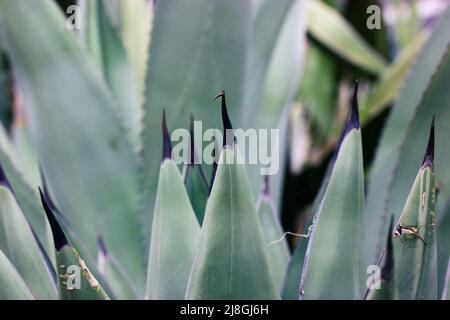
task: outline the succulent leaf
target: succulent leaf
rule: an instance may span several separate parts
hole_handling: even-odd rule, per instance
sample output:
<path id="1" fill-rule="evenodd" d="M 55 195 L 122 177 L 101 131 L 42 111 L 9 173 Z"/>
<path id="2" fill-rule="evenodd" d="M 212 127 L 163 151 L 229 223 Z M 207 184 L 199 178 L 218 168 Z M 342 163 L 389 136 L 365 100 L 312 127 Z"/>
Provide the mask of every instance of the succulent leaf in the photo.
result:
<path id="1" fill-rule="evenodd" d="M 0 249 L 0 283 L 2 284 L 0 287 L 0 300 L 30 300 L 35 299 L 18 272 L 2 251 Z"/>
<path id="2" fill-rule="evenodd" d="M 145 245 L 141 240 L 140 217 L 138 207 L 138 164 L 133 148 L 117 115 L 117 105 L 92 63 L 87 53 L 79 43 L 74 33 L 67 28 L 65 18 L 54 2 L 43 0 L 0 2 L 1 21 L 9 54 L 12 60 L 19 90 L 22 94 L 33 142 L 55 198 L 63 213 L 68 216 L 74 227 L 86 243 L 92 256 L 97 254 L 96 230 L 98 226 L 112 253 L 116 256 L 142 293 L 145 280 Z M 35 35 L 28 30 L 40 30 Z"/>
<path id="3" fill-rule="evenodd" d="M 436 241 L 435 192 L 434 169 L 434 119 L 433 117 L 427 148 L 420 169 L 412 186 L 405 205 L 394 232 L 395 278 L 397 282 L 398 290 L 400 299 L 437 299 Z"/>
<path id="4" fill-rule="evenodd" d="M 300 289 L 300 299 L 359 299 L 361 295 L 362 265 L 362 238 L 364 198 L 364 181 L 361 138 L 357 104 L 357 85 L 355 85 L 355 92 L 352 104 L 352 109 L 338 153 L 323 197 L 313 222 L 313 229 L 309 241 L 303 268 Z"/>

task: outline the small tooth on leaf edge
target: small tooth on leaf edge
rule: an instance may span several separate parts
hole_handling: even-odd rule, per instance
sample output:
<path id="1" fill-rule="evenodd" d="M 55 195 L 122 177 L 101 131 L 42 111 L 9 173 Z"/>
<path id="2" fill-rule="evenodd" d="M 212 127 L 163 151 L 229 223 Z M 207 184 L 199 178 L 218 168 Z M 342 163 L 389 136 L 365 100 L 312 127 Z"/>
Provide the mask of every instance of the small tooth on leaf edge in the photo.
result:
<path id="1" fill-rule="evenodd" d="M 426 150 L 422 164 L 422 168 L 427 166 L 432 167 L 434 166 L 434 158 L 435 138 L 435 117 L 433 114 L 429 135 L 429 137 Z"/>
<path id="2" fill-rule="evenodd" d="M 66 245 L 70 245 L 59 223 L 56 219 L 55 215 L 42 191 L 40 187 L 39 190 L 42 205 L 47 216 L 52 231 L 54 242 L 55 248 L 58 252 L 59 251 Z"/>
<path id="3" fill-rule="evenodd" d="M 172 149 L 169 132 L 168 131 L 166 119 L 166 114 L 164 109 L 163 112 L 162 126 L 163 136 L 163 160 L 170 159 L 171 159 L 171 155 Z"/>

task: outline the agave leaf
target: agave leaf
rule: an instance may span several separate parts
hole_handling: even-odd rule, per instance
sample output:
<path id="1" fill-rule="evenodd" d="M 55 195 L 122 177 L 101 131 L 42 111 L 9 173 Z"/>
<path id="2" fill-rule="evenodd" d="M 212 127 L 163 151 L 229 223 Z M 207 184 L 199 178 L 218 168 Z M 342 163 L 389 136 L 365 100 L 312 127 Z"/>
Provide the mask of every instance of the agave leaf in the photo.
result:
<path id="1" fill-rule="evenodd" d="M 352 112 L 329 179 L 324 195 L 314 219 L 312 232 L 309 241 L 302 273 L 300 289 L 300 299 L 359 299 L 361 294 L 362 264 L 362 237 L 364 198 L 364 182 L 361 139 L 361 133 L 359 125 L 357 98 L 357 85 L 355 91 L 352 106 Z"/>
<path id="2" fill-rule="evenodd" d="M 263 238 L 266 252 L 269 262 L 272 277 L 278 289 L 281 291 L 290 259 L 290 255 L 287 241 L 284 237 L 282 228 L 279 221 L 279 217 L 274 203 L 269 194 L 268 187 L 269 182 L 266 179 L 264 183 L 265 187 L 260 195 L 256 205 L 263 234 Z"/>
<path id="3" fill-rule="evenodd" d="M 128 276 L 118 261 L 107 250 L 102 238 L 99 234 L 98 238 L 99 246 L 99 250 L 97 258 L 97 268 L 100 275 L 104 278 L 114 294 L 114 297 L 121 300 L 134 300 L 139 299 L 139 294 L 136 290 Z"/>
<path id="4" fill-rule="evenodd" d="M 106 11 L 102 0 L 90 0 L 88 1 L 83 1 L 81 6 L 84 10 L 82 12 L 83 22 L 82 35 L 85 45 L 100 69 L 107 84 L 121 107 L 121 113 L 125 118 L 125 123 L 129 129 L 131 138 L 135 145 L 139 146 L 141 127 L 142 109 L 138 99 L 138 94 L 136 84 L 136 79 L 134 75 L 125 50 L 120 39 L 117 31 L 113 26 Z"/>
<path id="5" fill-rule="evenodd" d="M 436 237 L 435 202 L 434 159 L 434 125 L 432 125 L 427 151 L 422 165 L 409 193 L 407 200 L 394 232 L 394 237 L 393 241 L 395 260 L 395 277 L 398 287 L 399 295 L 400 299 L 437 299 L 436 245 Z"/>
<path id="6" fill-rule="evenodd" d="M 450 259 L 449 257 L 447 268 L 444 284 L 443 288 L 444 287 L 442 295 L 442 300 L 450 300 Z"/>
<path id="7" fill-rule="evenodd" d="M 308 47 L 305 64 L 305 69 L 299 91 L 299 99 L 311 116 L 312 120 L 316 123 L 321 130 L 320 133 L 323 138 L 329 132 L 334 117 L 335 101 L 336 91 L 335 93 L 336 81 L 336 64 L 330 55 L 316 44 L 311 42 Z"/>
<path id="8" fill-rule="evenodd" d="M 158 189 L 152 227 L 153 228 L 150 249 L 147 282 L 146 299 L 184 299 L 188 280 L 200 231 L 199 223 L 192 208 L 178 168 L 172 160 L 166 158 L 161 165 Z"/>
<path id="9" fill-rule="evenodd" d="M 442 186 L 439 197 L 436 204 L 437 212 L 441 212 L 450 193 L 450 173 L 446 164 L 450 162 L 450 149 L 445 147 L 448 143 L 447 139 L 450 135 L 450 128 L 447 124 L 450 118 L 450 109 L 447 104 L 450 99 L 450 91 L 447 87 L 450 77 L 450 32 L 450 8 L 448 8 L 434 29 L 417 60 L 410 72 L 411 76 L 407 78 L 387 122 L 379 143 L 369 179 L 366 213 L 366 230 L 375 230 L 366 234 L 367 243 L 366 258 L 368 264 L 372 264 L 376 259 L 376 255 L 382 247 L 379 243 L 380 235 L 387 226 L 387 216 L 393 213 L 399 217 L 421 162 L 422 147 L 426 142 L 426 136 L 422 133 L 427 131 L 431 117 L 434 113 L 437 119 L 436 128 L 439 133 L 437 138 L 436 167 Z"/>
<path id="10" fill-rule="evenodd" d="M 309 33 L 316 39 L 336 54 L 350 63 L 366 71 L 377 74 L 385 67 L 385 60 L 372 48 L 364 40 L 338 12 L 331 7 L 317 0 L 304 0 L 307 17 L 307 28 Z"/>
<path id="11" fill-rule="evenodd" d="M 390 226 L 388 230 L 387 243 L 383 256 L 378 266 L 381 267 L 381 270 L 379 282 L 379 286 L 369 289 L 366 296 L 366 300 L 394 300 L 398 299 L 398 295 L 395 281 L 394 280 L 394 255 L 392 239 L 393 227 L 394 216 L 392 216 Z"/>
<path id="12" fill-rule="evenodd" d="M 438 293 L 443 292 L 445 284 L 446 279 L 446 275 L 448 267 L 448 261 L 450 254 L 450 196 L 447 203 L 442 212 L 438 215 L 439 217 L 437 220 L 437 241 L 438 281 Z"/>
<path id="13" fill-rule="evenodd" d="M 35 296 L 40 299 L 56 299 L 57 295 L 51 273 L 39 248 L 32 230 L 18 205 L 11 191 L 5 186 L 0 185 L 0 226 L 3 230 L 6 239 L 8 250 L 6 253 L 13 264 Z"/>
<path id="14" fill-rule="evenodd" d="M 429 35 L 428 32 L 423 32 L 418 34 L 414 39 L 401 53 L 392 64 L 386 67 L 382 72 L 379 81 L 370 92 L 366 99 L 362 104 L 361 113 L 361 121 L 363 125 L 369 120 L 382 112 L 387 105 L 396 98 L 412 66 Z"/>
<path id="15" fill-rule="evenodd" d="M 57 281 L 60 300 L 105 300 L 109 298 L 94 276 L 90 271 L 86 264 L 77 251 L 69 242 L 64 232 L 55 215 L 53 206 L 40 190 L 41 201 L 51 227 L 55 246 L 57 267 Z"/>
<path id="16" fill-rule="evenodd" d="M 151 40 L 151 36 L 154 14 L 154 1 L 142 0 L 125 1 L 119 0 L 103 0 L 103 3 L 113 25 L 119 31 L 122 42 L 127 52 L 127 55 L 133 68 L 134 74 L 138 88 L 140 102 L 143 104 L 148 61 L 149 57 L 149 47 Z"/>
<path id="17" fill-rule="evenodd" d="M 151 39 L 152 28 L 154 15 L 154 1 L 138 0 L 131 1 L 120 1 L 122 14 L 121 31 L 122 40 L 133 68 L 138 90 L 141 105 L 143 104 L 145 92 L 145 85 L 149 55 L 149 50 Z"/>
<path id="18" fill-rule="evenodd" d="M 306 239 L 300 238 L 297 243 L 289 263 L 284 282 L 281 296 L 283 300 L 298 300 L 300 296 L 300 292 L 301 272 L 303 266 L 308 244 L 308 240 Z"/>
<path id="19" fill-rule="evenodd" d="M 53 2 L 42 0 L 27 0 L 18 2 L 0 2 L 1 20 L 9 53 L 12 59 L 19 87 L 23 94 L 32 139 L 54 195 L 62 211 L 68 216 L 93 256 L 97 254 L 96 228 L 104 237 L 107 245 L 142 292 L 145 274 L 143 247 L 140 237 L 137 191 L 138 165 L 127 135 L 115 113 L 117 108 L 110 94 L 74 34 L 66 28 L 64 17 Z M 28 30 L 40 30 L 32 35 Z"/>
<path id="20" fill-rule="evenodd" d="M 159 118 L 163 107 L 168 109 L 168 125 L 173 128 L 187 128 L 189 124 L 189 115 L 193 114 L 202 121 L 204 130 L 219 126 L 218 113 L 211 105 L 210 96 L 224 87 L 230 95 L 230 101 L 233 108 L 230 112 L 239 120 L 238 126 L 245 128 L 256 128 L 257 115 L 261 112 L 260 103 L 266 73 L 274 46 L 283 22 L 293 0 L 272 1 L 268 0 L 233 1 L 225 0 L 212 1 L 204 0 L 195 0 L 187 2 L 182 0 L 156 1 L 150 49 L 146 90 L 143 144 L 143 163 L 141 192 L 142 207 L 145 212 L 151 215 L 153 211 L 157 184 L 155 178 L 160 166 L 159 159 L 154 158 L 154 150 L 161 149 L 161 139 L 159 129 Z M 146 230 L 151 230 L 147 223 Z"/>
<path id="21" fill-rule="evenodd" d="M 237 147 L 232 149 L 227 147 L 221 153 L 215 180 L 207 206 L 198 247 L 195 256 L 186 294 L 186 299 L 279 299 L 278 291 L 272 279 L 268 259 L 265 251 L 262 230 L 258 218 L 249 182 L 246 174 L 244 165 L 236 163 L 238 155 Z"/>
<path id="22" fill-rule="evenodd" d="M 210 188 L 203 168 L 199 161 L 197 150 L 195 150 L 194 121 L 191 116 L 190 139 L 190 162 L 183 167 L 183 180 L 191 203 L 198 220 L 201 226 L 203 221 L 205 212 L 206 204 L 209 194 Z"/>
<path id="23" fill-rule="evenodd" d="M 54 248 L 51 230 L 44 213 L 39 204 L 38 195 L 34 193 L 22 176 L 22 175 L 13 164 L 10 157 L 10 153 L 5 152 L 0 140 L 0 177 L 5 180 L 6 180 L 14 195 L 16 200 L 39 241 L 53 265 L 55 261 L 54 256 Z"/>
<path id="24" fill-rule="evenodd" d="M 202 224 L 204 217 L 206 205 L 208 199 L 209 193 L 209 187 L 202 168 L 200 165 L 190 165 L 186 167 L 184 178 L 184 181 L 189 198 L 199 223 Z"/>
<path id="25" fill-rule="evenodd" d="M 0 284 L 1 282 L 0 291 L 0 300 L 30 300 L 34 299 L 33 295 L 17 271 L 12 264 L 0 249 Z"/>
<path id="26" fill-rule="evenodd" d="M 12 141 L 13 139 L 15 153 L 14 160 L 20 162 L 16 165 L 18 165 L 22 172 L 29 185 L 34 186 L 38 186 L 41 182 L 40 178 L 38 160 L 37 161 L 36 153 L 32 145 L 30 138 L 28 129 L 24 120 L 17 120 L 14 124 L 12 134 Z"/>

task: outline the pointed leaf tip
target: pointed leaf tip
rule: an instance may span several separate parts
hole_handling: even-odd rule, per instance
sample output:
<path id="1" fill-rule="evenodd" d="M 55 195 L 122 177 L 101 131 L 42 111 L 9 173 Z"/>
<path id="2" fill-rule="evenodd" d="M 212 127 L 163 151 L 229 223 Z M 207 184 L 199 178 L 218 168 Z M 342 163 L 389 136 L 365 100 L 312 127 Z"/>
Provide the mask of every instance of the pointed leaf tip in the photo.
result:
<path id="1" fill-rule="evenodd" d="M 54 241 L 55 249 L 59 252 L 64 246 L 69 244 L 67 239 L 60 225 L 56 219 L 56 218 L 43 192 L 39 186 L 39 190 L 41 202 L 48 219 L 52 232 Z"/>
<path id="2" fill-rule="evenodd" d="M 358 81 L 356 80 L 355 82 L 351 108 L 350 115 L 348 122 L 346 126 L 346 133 L 350 132 L 353 129 L 359 129 L 360 127 L 359 113 L 358 98 Z"/>
<path id="3" fill-rule="evenodd" d="M 7 178 L 3 168 L 1 164 L 0 165 L 0 185 L 3 186 L 8 187 L 6 188 L 10 189 L 9 186 L 9 182 Z"/>
<path id="4" fill-rule="evenodd" d="M 394 223 L 394 215 L 391 216 L 390 224 L 388 232 L 387 241 L 386 254 L 386 258 L 383 266 L 381 272 L 381 278 L 386 281 L 390 281 L 393 279 L 394 267 L 394 256 L 393 254 L 392 235 Z"/>
<path id="5" fill-rule="evenodd" d="M 166 114 L 164 109 L 163 112 L 162 128 L 163 134 L 163 160 L 170 159 L 171 159 L 171 155 L 172 149 L 169 132 L 168 131 L 166 119 Z"/>
<path id="6" fill-rule="evenodd" d="M 103 256 L 107 256 L 108 254 L 108 250 L 107 252 L 106 246 L 104 242 L 104 240 L 101 234 L 99 233 L 97 233 L 97 238 L 98 248 L 101 253 Z"/>
<path id="7" fill-rule="evenodd" d="M 190 134 L 190 165 L 196 164 L 195 163 L 195 157 L 196 159 L 195 150 L 195 146 L 194 127 L 194 118 L 192 114 L 190 116 L 190 130 L 189 128 Z"/>
<path id="8" fill-rule="evenodd" d="M 434 166 L 434 162 L 435 134 L 435 115 L 433 115 L 429 135 L 429 137 L 426 150 L 422 164 L 422 168 L 427 166 L 432 167 Z"/>
<path id="9" fill-rule="evenodd" d="M 217 98 L 221 97 L 221 109 L 223 125 L 223 131 L 224 129 L 223 136 L 223 147 L 227 146 L 232 147 L 234 143 L 234 139 L 235 139 L 232 125 L 229 117 L 226 103 L 226 99 L 224 90 L 221 90 L 214 98 L 214 100 L 219 99 Z"/>
<path id="10" fill-rule="evenodd" d="M 264 176 L 263 187 L 262 194 L 266 196 L 269 195 L 270 192 L 269 177 L 270 176 L 266 175 Z"/>

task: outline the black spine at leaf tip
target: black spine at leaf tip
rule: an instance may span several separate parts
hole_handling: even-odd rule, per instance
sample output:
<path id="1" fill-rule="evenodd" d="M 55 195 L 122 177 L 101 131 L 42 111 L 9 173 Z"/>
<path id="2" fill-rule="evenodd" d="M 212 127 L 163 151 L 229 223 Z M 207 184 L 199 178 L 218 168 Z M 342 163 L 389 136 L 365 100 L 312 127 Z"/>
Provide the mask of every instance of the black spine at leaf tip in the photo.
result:
<path id="1" fill-rule="evenodd" d="M 163 109 L 162 132 L 163 130 L 163 161 L 167 159 L 171 159 L 172 148 L 171 144 L 170 137 L 167 126 L 165 109 L 164 111 Z"/>
<path id="2" fill-rule="evenodd" d="M 194 127 L 194 118 L 192 114 L 190 116 L 190 165 L 194 165 L 195 163 L 195 146 Z"/>
<path id="3" fill-rule="evenodd" d="M 394 221 L 394 215 L 391 216 L 391 217 L 387 240 L 386 255 L 385 261 L 381 271 L 381 278 L 386 281 L 390 281 L 393 279 L 394 267 L 394 257 L 393 253 L 392 236 Z"/>
<path id="4" fill-rule="evenodd" d="M 359 111 L 358 100 L 358 81 L 356 80 L 355 82 L 351 108 L 350 115 L 346 128 L 346 133 L 350 132 L 353 129 L 359 129 L 360 127 Z"/>
<path id="5" fill-rule="evenodd" d="M 98 246 L 100 253 L 107 257 L 108 253 L 108 252 L 105 245 L 104 240 L 100 233 L 97 233 L 97 240 Z"/>
<path id="6" fill-rule="evenodd" d="M 55 248 L 59 252 L 64 246 L 69 244 L 69 243 L 58 221 L 57 221 L 52 209 L 49 205 L 47 200 L 42 191 L 39 187 L 40 198 L 51 228 L 53 236 Z"/>
<path id="7" fill-rule="evenodd" d="M 263 187 L 262 194 L 266 196 L 270 194 L 269 177 L 270 176 L 266 175 L 265 174 L 263 183 Z"/>
<path id="8" fill-rule="evenodd" d="M 429 137 L 426 150 L 422 164 L 422 168 L 427 166 L 432 167 L 434 166 L 434 158 L 435 138 L 435 117 L 433 114 L 429 135 Z"/>
<path id="9" fill-rule="evenodd" d="M 0 165 L 0 185 L 6 187 L 10 189 L 9 181 L 8 180 L 5 173 L 3 168 L 1 164 Z"/>
<path id="10" fill-rule="evenodd" d="M 228 113 L 227 109 L 225 93 L 224 90 L 220 90 L 222 91 L 214 97 L 214 100 L 219 99 L 217 98 L 221 97 L 221 109 L 223 125 L 224 134 L 223 137 L 223 147 L 227 146 L 232 147 L 234 144 L 234 136 L 233 129 Z"/>

